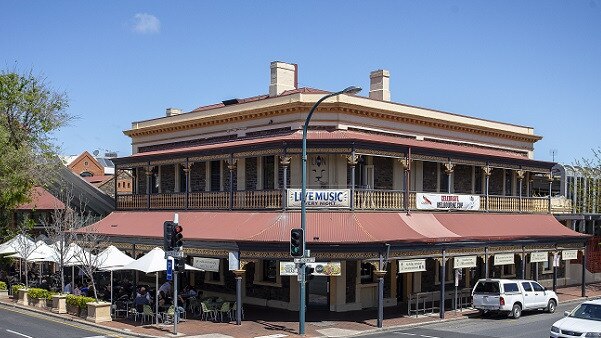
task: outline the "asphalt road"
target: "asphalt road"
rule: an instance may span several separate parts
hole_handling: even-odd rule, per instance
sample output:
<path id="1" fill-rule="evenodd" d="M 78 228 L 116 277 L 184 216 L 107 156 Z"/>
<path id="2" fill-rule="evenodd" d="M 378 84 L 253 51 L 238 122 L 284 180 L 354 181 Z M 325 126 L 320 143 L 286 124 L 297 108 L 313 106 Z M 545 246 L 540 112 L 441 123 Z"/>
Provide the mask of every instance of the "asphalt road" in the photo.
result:
<path id="1" fill-rule="evenodd" d="M 0 337 L 5 338 L 84 338 L 126 337 L 126 336 L 84 325 L 74 322 L 62 320 L 14 308 L 4 306 L 0 306 Z"/>
<path id="2" fill-rule="evenodd" d="M 482 318 L 477 315 L 468 319 L 462 320 L 442 322 L 432 324 L 428 324 L 417 327 L 397 330 L 385 333 L 368 336 L 375 338 L 385 337 L 406 338 L 498 338 L 505 337 L 540 338 L 549 337 L 549 331 L 552 324 L 556 321 L 563 317 L 563 312 L 571 310 L 580 303 L 560 304 L 554 314 L 539 312 L 532 312 L 524 311 L 521 318 L 516 320 L 503 316 L 487 318 Z"/>

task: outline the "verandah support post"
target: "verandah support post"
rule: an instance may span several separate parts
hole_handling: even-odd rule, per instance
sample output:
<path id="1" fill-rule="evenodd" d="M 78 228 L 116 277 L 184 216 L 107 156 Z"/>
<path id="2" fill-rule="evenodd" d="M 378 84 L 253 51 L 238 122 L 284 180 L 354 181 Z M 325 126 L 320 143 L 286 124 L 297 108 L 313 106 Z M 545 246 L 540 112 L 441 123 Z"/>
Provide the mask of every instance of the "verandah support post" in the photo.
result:
<path id="1" fill-rule="evenodd" d="M 236 325 L 241 325 L 242 315 L 242 277 L 244 276 L 245 272 L 241 264 L 240 265 L 239 269 L 232 271 L 235 275 L 236 285 L 236 306 L 235 310 L 236 314 Z"/>
<path id="2" fill-rule="evenodd" d="M 582 267 L 581 282 L 582 280 L 581 289 L 581 295 L 582 297 L 586 297 L 586 262 L 587 258 L 586 251 L 586 243 L 587 245 L 586 241 L 584 244 L 585 246 L 582 251 Z"/>
<path id="3" fill-rule="evenodd" d="M 350 202 L 351 210 L 355 210 L 355 191 L 356 169 L 356 165 L 358 162 L 359 156 L 355 154 L 355 153 L 354 149 L 351 154 L 352 155 L 347 156 L 347 164 L 350 166 L 351 170 L 351 182 Z"/>
<path id="4" fill-rule="evenodd" d="M 484 268 L 485 266 L 485 278 L 489 278 L 488 266 L 489 262 L 488 264 L 489 259 L 488 254 L 488 247 L 485 247 Z"/>
<path id="5" fill-rule="evenodd" d="M 446 250 L 442 248 L 442 256 L 440 272 L 440 318 L 443 319 L 445 318 L 445 287 L 446 277 L 445 279 L 446 273 Z"/>
<path id="6" fill-rule="evenodd" d="M 282 166 L 283 170 L 283 174 L 282 193 L 281 200 L 282 210 L 286 210 L 287 208 L 287 186 L 288 168 L 290 164 L 291 160 L 291 156 L 282 155 L 284 156 L 280 156 L 280 163 Z"/>
<path id="7" fill-rule="evenodd" d="M 489 189 L 490 177 L 492 172 L 492 168 L 487 164 L 487 165 L 481 168 L 483 169 L 485 176 L 485 200 L 486 198 L 485 206 L 485 210 L 488 211 L 489 209 Z"/>
<path id="8" fill-rule="evenodd" d="M 384 291 L 384 277 L 386 273 L 384 267 L 383 256 L 381 252 L 379 255 L 379 266 L 378 270 L 374 272 L 378 280 L 378 310 L 377 327 L 382 329 L 383 323 L 383 305 L 384 299 L 383 301 Z"/>
<path id="9" fill-rule="evenodd" d="M 522 279 L 526 279 L 526 257 L 525 246 L 522 246 L 522 251 L 521 268 L 521 277 Z"/>

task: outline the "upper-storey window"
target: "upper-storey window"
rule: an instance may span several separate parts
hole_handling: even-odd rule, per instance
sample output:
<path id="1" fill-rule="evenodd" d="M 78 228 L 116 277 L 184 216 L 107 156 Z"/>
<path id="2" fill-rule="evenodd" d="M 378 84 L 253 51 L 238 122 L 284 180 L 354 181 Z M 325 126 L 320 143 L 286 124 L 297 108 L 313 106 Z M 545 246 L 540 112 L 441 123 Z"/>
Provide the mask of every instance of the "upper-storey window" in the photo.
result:
<path id="1" fill-rule="evenodd" d="M 270 190 L 275 189 L 275 156 L 266 156 L 262 158 L 263 160 L 263 189 Z"/>
<path id="2" fill-rule="evenodd" d="M 437 192 L 438 170 L 438 164 L 434 162 L 423 162 L 422 171 L 423 169 L 423 188 L 422 188 L 424 192 Z"/>
<path id="3" fill-rule="evenodd" d="M 210 164 L 210 191 L 220 191 L 221 189 L 221 161 L 211 161 Z"/>

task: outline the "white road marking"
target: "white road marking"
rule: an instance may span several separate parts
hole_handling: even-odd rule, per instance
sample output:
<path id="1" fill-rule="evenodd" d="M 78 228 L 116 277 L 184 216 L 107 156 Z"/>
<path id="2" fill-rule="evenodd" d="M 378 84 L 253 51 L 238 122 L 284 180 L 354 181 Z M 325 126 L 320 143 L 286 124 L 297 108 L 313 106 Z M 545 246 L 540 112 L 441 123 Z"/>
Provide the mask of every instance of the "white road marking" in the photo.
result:
<path id="1" fill-rule="evenodd" d="M 16 335 L 17 335 L 28 338 L 34 338 L 32 337 L 18 332 L 8 329 L 6 329 L 7 332 L 12 333 Z"/>
<path id="2" fill-rule="evenodd" d="M 397 334 L 402 335 L 417 336 L 425 338 L 442 338 L 437 336 L 433 336 L 418 334 L 410 333 L 398 332 L 394 332 Z"/>
<path id="3" fill-rule="evenodd" d="M 81 337 L 84 338 L 107 338 L 107 337 L 103 335 L 104 336 L 95 336 Z"/>

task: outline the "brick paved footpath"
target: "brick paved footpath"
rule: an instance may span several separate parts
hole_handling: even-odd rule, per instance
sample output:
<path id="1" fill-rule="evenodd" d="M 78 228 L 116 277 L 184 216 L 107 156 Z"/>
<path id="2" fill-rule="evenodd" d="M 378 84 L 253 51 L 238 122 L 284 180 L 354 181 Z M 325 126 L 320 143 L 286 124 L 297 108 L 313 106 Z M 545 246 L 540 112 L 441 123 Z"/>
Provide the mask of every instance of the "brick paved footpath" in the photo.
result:
<path id="1" fill-rule="evenodd" d="M 259 307 L 245 306 L 245 318 L 240 326 L 232 322 L 227 323 L 204 321 L 197 317 L 188 318 L 184 321 L 178 324 L 178 336 L 193 338 L 219 338 L 238 337 L 242 338 L 261 337 L 299 337 L 298 313 L 289 311 Z M 305 337 L 339 337 L 370 333 L 402 326 L 417 325 L 428 322 L 440 321 L 438 313 L 433 315 L 403 316 L 396 312 L 394 308 L 384 308 L 384 316 L 383 329 L 377 329 L 376 324 L 377 311 L 369 310 L 336 313 L 325 311 L 308 311 L 306 316 Z M 46 310 L 17 305 L 15 300 L 8 298 L 1 298 L 0 303 L 7 305 L 45 313 L 52 316 L 59 316 L 67 320 L 76 321 L 143 337 L 173 337 L 172 333 L 173 325 L 143 325 L 130 319 L 119 319 L 109 322 L 94 324 L 77 317 L 69 315 L 58 315 Z M 580 286 L 557 288 L 559 298 L 561 303 L 582 301 Z M 457 320 L 476 313 L 472 310 L 445 312 L 445 320 Z M 601 283 L 587 285 L 587 298 L 594 298 L 601 297 Z"/>

